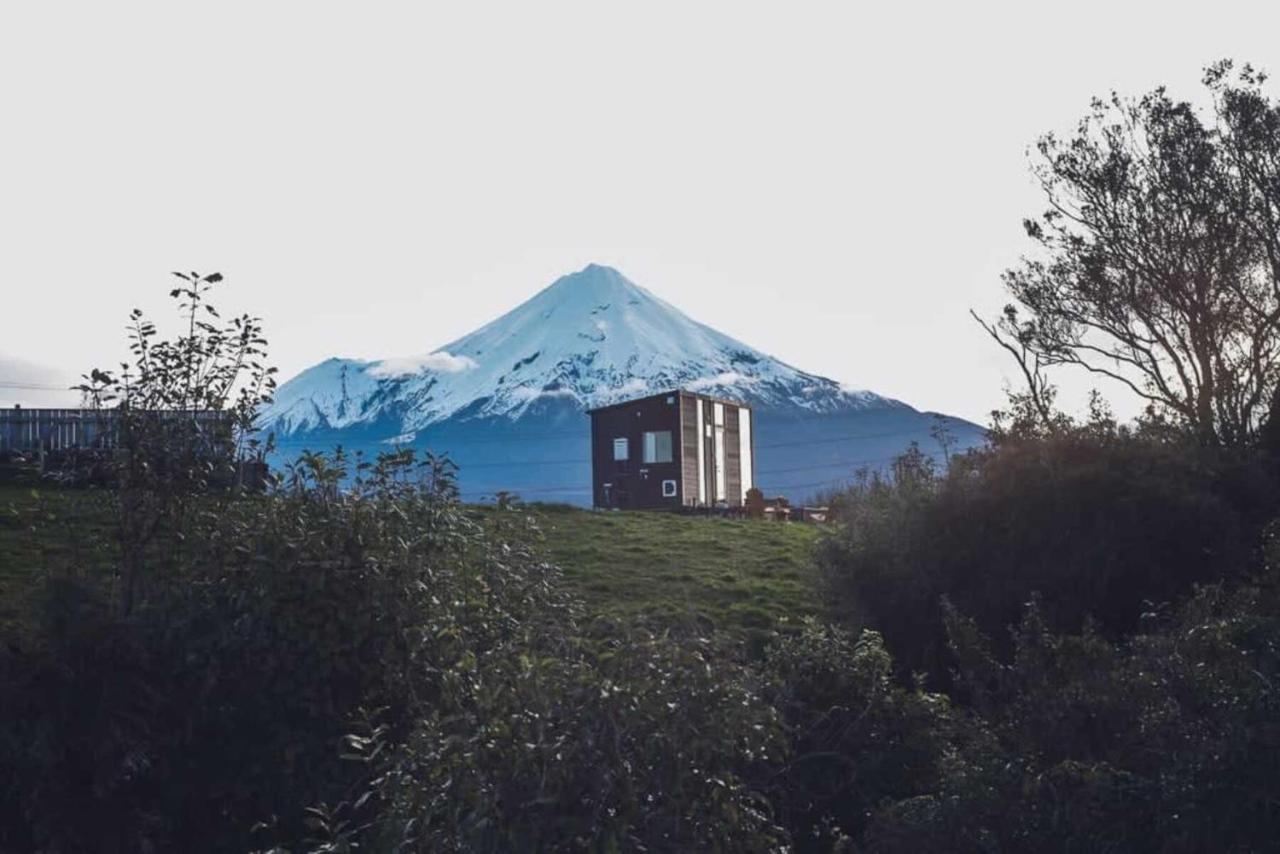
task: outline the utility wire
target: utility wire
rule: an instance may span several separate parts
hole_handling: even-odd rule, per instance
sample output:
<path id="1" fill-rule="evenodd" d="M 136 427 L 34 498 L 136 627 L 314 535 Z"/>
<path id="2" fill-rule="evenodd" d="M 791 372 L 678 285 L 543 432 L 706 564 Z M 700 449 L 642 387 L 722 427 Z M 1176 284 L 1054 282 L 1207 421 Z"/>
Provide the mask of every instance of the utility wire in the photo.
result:
<path id="1" fill-rule="evenodd" d="M 0 388 L 31 390 L 76 391 L 75 387 L 30 383 L 16 383 L 0 382 Z"/>
<path id="2" fill-rule="evenodd" d="M 495 495 L 500 491 L 504 491 L 515 495 L 560 494 L 588 494 L 592 492 L 591 487 L 569 487 L 536 487 L 525 489 L 515 487 L 503 490 L 462 490 L 462 494 L 476 496 Z M 786 489 L 800 489 L 840 485 L 849 483 L 852 479 L 847 476 L 801 483 L 775 485 L 770 488 L 777 490 Z"/>
<path id="3" fill-rule="evenodd" d="M 918 436 L 926 439 L 929 431 L 923 427 L 909 430 L 897 430 L 863 434 L 854 434 L 810 440 L 798 440 L 755 444 L 755 450 L 778 448 L 797 447 L 900 436 Z M 576 439 L 589 438 L 589 433 L 576 432 L 568 433 L 525 434 L 502 437 L 492 437 L 457 441 L 441 441 L 439 446 L 466 447 L 473 445 L 527 441 L 539 441 L 557 439 Z M 276 441 L 276 447 L 312 447 L 318 444 L 315 440 L 301 439 L 285 439 Z M 397 444 L 380 439 L 379 444 Z"/>
<path id="4" fill-rule="evenodd" d="M 762 469 L 756 471 L 757 476 L 771 475 L 838 467 L 869 465 L 893 461 L 898 458 L 898 454 L 879 457 L 833 461 L 786 468 Z M 530 466 L 563 465 L 591 465 L 591 459 L 573 459 L 569 460 L 519 461 L 481 463 L 461 465 L 463 471 L 492 468 L 516 468 Z"/>
<path id="5" fill-rule="evenodd" d="M 503 443 L 565 439 L 579 439 L 590 433 L 588 428 L 578 431 L 556 431 L 544 433 L 524 433 L 508 436 L 473 438 L 451 444 L 461 445 Z M 776 447 L 790 447 L 841 441 L 846 437 L 838 437 L 818 440 L 797 440 L 756 445 L 757 449 Z M 795 419 L 796 424 L 809 424 L 816 420 L 845 416 L 849 411 L 843 412 L 823 412 L 809 413 Z M 869 434 L 848 438 L 879 438 L 919 433 L 923 435 L 928 433 L 928 427 L 912 430 L 895 430 Z M 278 446 L 307 444 L 309 440 L 284 438 L 276 441 Z M 430 433 L 433 425 L 428 425 L 418 430 L 407 430 L 406 433 Z M 930 413 L 917 413 L 925 416 Z M 753 414 L 753 423 L 757 420 Z"/>

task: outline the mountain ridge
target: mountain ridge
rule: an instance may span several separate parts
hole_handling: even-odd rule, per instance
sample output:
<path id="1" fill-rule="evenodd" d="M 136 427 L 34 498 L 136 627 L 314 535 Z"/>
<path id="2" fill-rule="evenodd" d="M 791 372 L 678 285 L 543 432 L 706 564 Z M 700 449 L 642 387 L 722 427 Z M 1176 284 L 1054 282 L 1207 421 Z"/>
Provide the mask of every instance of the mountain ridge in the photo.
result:
<path id="1" fill-rule="evenodd" d="M 414 445 L 448 451 L 459 462 L 467 488 L 565 490 L 579 504 L 589 500 L 589 464 L 584 470 L 588 429 L 587 409 L 680 388 L 741 401 L 755 408 L 764 446 L 769 425 L 817 444 L 806 452 L 763 456 L 786 456 L 789 469 L 821 468 L 829 446 L 842 445 L 835 461 L 884 457 L 884 438 L 895 430 L 909 441 L 928 442 L 934 419 L 902 402 L 798 369 L 693 319 L 611 267 L 594 264 L 560 277 L 514 308 L 468 334 L 422 355 L 371 360 L 331 358 L 311 367 L 281 386 L 261 422 L 288 449 L 327 442 L 369 446 Z M 944 418 L 963 446 L 979 442 L 981 429 L 962 420 Z M 573 457 L 575 468 L 551 472 L 553 463 Z"/>
<path id="2" fill-rule="evenodd" d="M 694 320 L 609 267 L 593 264 L 580 271 L 563 276 L 515 308 L 469 334 L 424 355 L 374 360 L 328 358 L 282 386 L 264 420 L 285 436 L 320 428 L 338 429 L 376 420 L 394 400 L 410 405 L 401 434 L 445 420 L 472 406 L 471 415 L 500 415 L 517 419 L 530 404 L 542 397 L 567 397 L 588 408 L 677 387 L 718 391 L 753 404 L 817 412 L 856 406 L 898 403 L 866 391 L 847 390 L 833 380 L 799 370 Z"/>

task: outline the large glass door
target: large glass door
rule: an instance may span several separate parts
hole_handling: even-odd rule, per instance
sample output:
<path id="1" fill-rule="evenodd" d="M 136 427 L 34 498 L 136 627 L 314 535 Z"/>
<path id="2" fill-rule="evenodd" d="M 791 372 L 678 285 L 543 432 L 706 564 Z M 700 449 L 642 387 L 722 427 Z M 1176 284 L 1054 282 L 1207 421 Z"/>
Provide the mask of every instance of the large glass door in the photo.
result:
<path id="1" fill-rule="evenodd" d="M 724 405 L 717 402 L 714 406 L 714 471 L 715 501 L 722 502 L 727 501 L 727 482 L 724 413 Z"/>

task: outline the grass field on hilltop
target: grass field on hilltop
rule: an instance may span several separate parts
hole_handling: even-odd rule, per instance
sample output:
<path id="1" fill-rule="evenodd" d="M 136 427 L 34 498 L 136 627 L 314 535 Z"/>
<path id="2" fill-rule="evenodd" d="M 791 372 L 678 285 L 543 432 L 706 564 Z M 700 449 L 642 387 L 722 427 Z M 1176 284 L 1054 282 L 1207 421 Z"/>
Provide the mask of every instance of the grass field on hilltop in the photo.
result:
<path id="1" fill-rule="evenodd" d="M 31 607 L 29 596 L 43 570 L 72 571 L 104 561 L 103 550 L 110 522 L 101 504 L 91 503 L 87 493 L 69 490 L 3 485 L 0 489 L 0 628 L 22 619 L 25 611 Z"/>
<path id="2" fill-rule="evenodd" d="M 562 568 L 566 585 L 585 601 L 588 618 L 619 619 L 640 618 L 652 625 L 696 623 L 738 633 L 769 631 L 820 611 L 809 552 L 820 533 L 814 526 L 643 512 L 594 512 L 575 508 L 533 505 L 525 509 L 536 519 L 547 558 Z M 0 486 L 0 626 L 22 620 L 41 568 L 70 569 L 104 561 L 100 548 L 109 527 L 102 504 L 77 491 Z M 477 508 L 483 516 L 493 511 Z"/>
<path id="3" fill-rule="evenodd" d="M 773 629 L 780 620 L 795 621 L 820 611 L 810 553 L 820 530 L 810 525 L 687 516 L 655 512 L 595 512 L 572 508 L 534 507 L 550 559 L 564 569 L 567 584 L 584 599 L 590 612 L 605 617 L 641 617 L 663 622 L 693 618 L 731 631 Z"/>
<path id="4" fill-rule="evenodd" d="M 40 547 L 25 522 L 16 515 L 13 508 L 20 506 L 26 508 L 34 503 L 28 491 L 10 487 L 0 487 L 0 627 L 4 627 L 16 618 L 40 560 Z"/>

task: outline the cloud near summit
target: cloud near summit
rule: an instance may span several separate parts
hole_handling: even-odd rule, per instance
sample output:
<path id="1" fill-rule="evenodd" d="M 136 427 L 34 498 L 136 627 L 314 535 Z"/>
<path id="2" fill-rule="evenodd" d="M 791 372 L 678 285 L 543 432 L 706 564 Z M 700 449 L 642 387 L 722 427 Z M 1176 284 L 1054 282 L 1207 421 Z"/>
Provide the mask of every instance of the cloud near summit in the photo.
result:
<path id="1" fill-rule="evenodd" d="M 397 377 L 415 374 L 426 371 L 454 374 L 459 373 L 475 368 L 477 364 L 474 360 L 466 356 L 456 356 L 445 351 L 439 351 L 423 355 L 387 359 L 379 362 L 369 369 L 369 374 L 376 377 Z"/>

